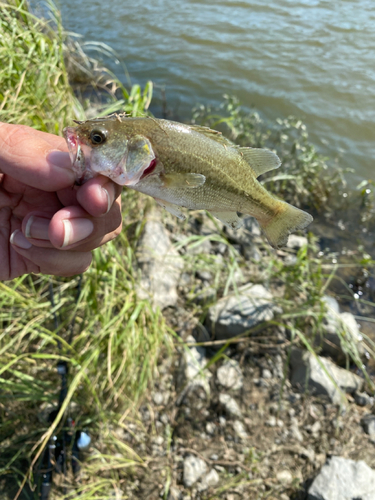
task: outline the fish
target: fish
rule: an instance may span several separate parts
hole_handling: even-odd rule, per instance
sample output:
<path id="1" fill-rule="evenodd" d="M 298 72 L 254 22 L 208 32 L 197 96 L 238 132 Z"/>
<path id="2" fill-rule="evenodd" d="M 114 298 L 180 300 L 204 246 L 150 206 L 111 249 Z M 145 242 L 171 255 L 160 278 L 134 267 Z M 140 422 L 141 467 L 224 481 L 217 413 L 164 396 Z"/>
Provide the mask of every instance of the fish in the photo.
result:
<path id="1" fill-rule="evenodd" d="M 278 248 L 286 245 L 289 233 L 306 228 L 313 220 L 311 215 L 270 194 L 257 179 L 261 174 L 278 168 L 282 163 L 273 151 L 266 149 L 237 146 L 219 132 L 203 126 L 184 124 L 177 122 L 149 117 L 131 117 L 124 115 L 114 114 L 77 123 L 76 127 L 65 127 L 64 132 L 77 182 L 81 184 L 98 175 L 105 175 L 119 185 L 125 186 L 153 197 L 161 206 L 180 219 L 186 219 L 183 209 L 196 210 L 206 210 L 228 227 L 238 229 L 243 223 L 243 216 L 248 215 L 256 218 L 271 247 Z"/>

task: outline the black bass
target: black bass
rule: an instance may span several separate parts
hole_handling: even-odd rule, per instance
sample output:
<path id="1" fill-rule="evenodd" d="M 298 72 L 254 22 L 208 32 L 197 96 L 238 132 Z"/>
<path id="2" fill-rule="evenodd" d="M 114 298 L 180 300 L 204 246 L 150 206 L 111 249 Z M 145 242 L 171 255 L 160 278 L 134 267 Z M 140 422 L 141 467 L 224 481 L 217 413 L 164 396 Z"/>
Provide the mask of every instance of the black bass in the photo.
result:
<path id="1" fill-rule="evenodd" d="M 207 210 L 226 225 L 235 229 L 243 223 L 236 213 L 248 214 L 256 218 L 271 245 L 276 248 L 286 245 L 289 233 L 306 227 L 314 219 L 309 214 L 272 196 L 257 180 L 258 176 L 281 165 L 279 158 L 270 150 L 238 147 L 214 130 L 204 127 L 145 117 L 132 118 L 121 115 L 112 115 L 108 117 L 78 122 L 78 127 L 67 127 L 64 131 L 77 179 L 81 183 L 99 174 L 109 177 L 115 182 L 151 196 L 161 205 L 178 218 L 185 218 L 181 209 Z"/>

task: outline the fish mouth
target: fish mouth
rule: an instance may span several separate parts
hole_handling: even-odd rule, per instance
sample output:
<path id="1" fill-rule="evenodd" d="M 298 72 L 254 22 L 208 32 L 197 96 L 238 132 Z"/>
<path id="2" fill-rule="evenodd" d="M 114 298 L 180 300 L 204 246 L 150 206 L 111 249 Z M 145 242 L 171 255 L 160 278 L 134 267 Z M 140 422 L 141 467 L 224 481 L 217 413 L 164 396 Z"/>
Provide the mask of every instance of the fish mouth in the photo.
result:
<path id="1" fill-rule="evenodd" d="M 80 147 L 76 130 L 74 127 L 67 127 L 63 129 L 63 134 L 68 146 L 69 153 L 71 161 L 73 166 L 75 166 L 75 165 Z"/>

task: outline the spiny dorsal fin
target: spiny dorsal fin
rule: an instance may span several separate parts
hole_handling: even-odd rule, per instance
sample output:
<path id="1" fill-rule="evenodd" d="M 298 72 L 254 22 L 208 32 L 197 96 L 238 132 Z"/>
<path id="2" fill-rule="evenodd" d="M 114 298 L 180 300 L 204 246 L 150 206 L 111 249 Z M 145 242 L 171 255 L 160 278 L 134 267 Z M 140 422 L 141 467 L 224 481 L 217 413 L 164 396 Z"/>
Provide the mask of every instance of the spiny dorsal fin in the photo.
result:
<path id="1" fill-rule="evenodd" d="M 238 148 L 239 152 L 254 171 L 257 177 L 262 174 L 271 170 L 276 169 L 281 165 L 281 161 L 276 154 L 269 150 L 257 148 L 249 148 Z"/>
<path id="2" fill-rule="evenodd" d="M 197 125 L 189 125 L 189 128 L 209 138 L 218 142 L 224 146 L 229 147 L 233 147 L 234 145 L 231 141 L 222 135 L 222 133 L 216 130 L 211 129 L 208 127 L 201 126 Z"/>

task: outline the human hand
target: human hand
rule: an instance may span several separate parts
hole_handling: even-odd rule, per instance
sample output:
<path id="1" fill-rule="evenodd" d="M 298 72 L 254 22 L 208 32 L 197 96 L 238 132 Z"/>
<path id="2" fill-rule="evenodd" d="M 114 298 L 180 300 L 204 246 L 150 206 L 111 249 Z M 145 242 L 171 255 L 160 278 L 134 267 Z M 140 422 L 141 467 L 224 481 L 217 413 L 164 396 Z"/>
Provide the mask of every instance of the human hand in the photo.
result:
<path id="1" fill-rule="evenodd" d="M 121 188 L 106 177 L 100 176 L 87 182 L 82 186 L 74 186 L 75 175 L 72 169 L 66 144 L 63 138 L 24 126 L 0 123 L 0 280 L 7 280 L 29 273 L 42 273 L 60 276 L 70 276 L 84 272 L 91 264 L 91 251 L 116 237 L 121 232 Z"/>

